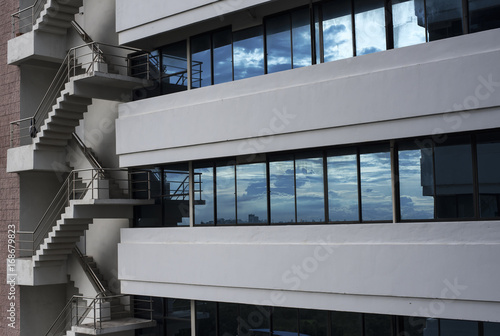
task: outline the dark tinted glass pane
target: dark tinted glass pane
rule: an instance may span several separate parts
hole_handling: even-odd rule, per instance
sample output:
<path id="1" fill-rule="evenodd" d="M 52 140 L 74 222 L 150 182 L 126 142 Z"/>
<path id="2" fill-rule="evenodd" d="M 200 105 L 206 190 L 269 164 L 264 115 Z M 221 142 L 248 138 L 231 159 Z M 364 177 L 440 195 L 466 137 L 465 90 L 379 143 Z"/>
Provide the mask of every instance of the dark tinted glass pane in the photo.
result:
<path id="1" fill-rule="evenodd" d="M 349 1 L 330 1 L 322 5 L 323 15 L 323 29 L 324 61 L 327 62 L 335 60 L 342 59 L 353 56 L 352 25 L 351 6 Z"/>
<path id="2" fill-rule="evenodd" d="M 386 48 L 385 17 L 384 0 L 354 0 L 355 10 L 355 24 L 356 46 L 356 55 L 362 55 L 380 51 L 387 49 Z"/>
<path id="3" fill-rule="evenodd" d="M 187 89 L 188 78 L 187 73 L 187 48 L 186 41 L 182 41 L 177 43 L 166 46 L 161 49 L 161 78 L 162 94 L 182 91 Z"/>
<path id="4" fill-rule="evenodd" d="M 239 309 L 238 304 L 224 303 L 219 303 L 219 335 L 224 336 L 238 336 L 238 331 Z"/>
<path id="5" fill-rule="evenodd" d="M 228 224 L 236 224 L 236 201 L 235 196 L 236 192 L 235 179 L 235 165 L 229 165 L 227 166 L 216 166 L 216 177 L 217 217 L 217 224 L 221 225 Z"/>
<path id="6" fill-rule="evenodd" d="M 482 335 L 487 336 L 496 336 L 500 335 L 500 323 L 498 323 L 484 322 L 483 324 L 484 334 Z"/>
<path id="7" fill-rule="evenodd" d="M 231 38 L 232 34 L 230 28 L 213 34 L 213 66 L 214 70 L 213 79 L 214 84 L 217 84 L 232 81 L 233 77 L 232 64 L 232 42 Z"/>
<path id="8" fill-rule="evenodd" d="M 426 42 L 425 31 L 425 12 L 423 4 L 423 1 L 393 0 L 392 3 L 393 27 L 394 41 L 394 47 L 398 48 Z"/>
<path id="9" fill-rule="evenodd" d="M 192 87 L 197 88 L 205 86 L 208 86 L 212 84 L 212 79 L 211 66 L 212 62 L 211 57 L 211 39 L 210 34 L 207 34 L 197 37 L 191 39 L 191 53 L 192 61 L 191 59 L 192 69 Z"/>
<path id="10" fill-rule="evenodd" d="M 478 136 L 477 145 L 478 174 L 480 201 L 480 214 L 482 218 L 500 217 L 500 137 L 498 133 L 495 134 L 489 134 Z"/>
<path id="11" fill-rule="evenodd" d="M 424 330 L 426 330 L 427 319 L 426 318 L 418 317 L 401 317 L 403 320 L 404 335 L 411 336 L 423 336 L 424 334 Z"/>
<path id="12" fill-rule="evenodd" d="M 201 301 L 196 301 L 196 334 L 199 336 L 217 336 L 216 323 L 217 325 L 217 303 L 213 302 Z"/>
<path id="13" fill-rule="evenodd" d="M 427 318 L 426 321 L 425 327 L 423 330 L 424 335 L 427 336 L 439 336 L 439 320 L 437 319 L 431 318 Z"/>
<path id="14" fill-rule="evenodd" d="M 238 328 L 238 335 L 253 336 L 271 336 L 270 329 L 270 317 L 269 308 L 261 306 L 247 305 L 240 305 L 240 316 L 238 320 L 239 323 Z"/>
<path id="15" fill-rule="evenodd" d="M 251 77 L 264 74 L 264 45 L 263 30 L 262 26 L 259 26 L 251 28 L 233 33 L 233 38 L 234 76 L 235 80 Z"/>
<path id="16" fill-rule="evenodd" d="M 300 335 L 319 336 L 329 336 L 328 331 L 328 312 L 320 310 L 300 309 L 299 312 L 299 329 Z"/>
<path id="17" fill-rule="evenodd" d="M 463 33 L 462 20 L 462 0 L 426 0 L 428 29 L 429 41 L 432 41 L 441 39 L 460 35 Z"/>
<path id="18" fill-rule="evenodd" d="M 324 192 L 323 165 L 323 158 L 320 153 L 309 157 L 296 157 L 296 191 L 297 213 L 297 222 L 305 222 L 309 223 L 314 222 L 324 222 Z"/>
<path id="19" fill-rule="evenodd" d="M 292 40 L 293 68 L 297 68 L 312 65 L 311 46 L 312 41 L 311 38 L 310 13 L 308 8 L 304 8 L 291 13 L 292 25 Z"/>
<path id="20" fill-rule="evenodd" d="M 364 336 L 392 336 L 392 316 L 387 315 L 369 314 L 364 314 L 364 318 L 365 334 Z"/>
<path id="21" fill-rule="evenodd" d="M 470 140 L 467 136 L 459 138 L 449 138 L 445 143 L 436 145 L 434 154 L 435 158 L 435 174 L 436 214 L 437 218 L 458 218 L 471 217 L 474 215 L 472 194 L 473 190 L 472 181 L 472 160 Z"/>
<path id="22" fill-rule="evenodd" d="M 267 59 L 267 72 L 271 73 L 289 69 L 292 67 L 291 52 L 291 22 L 289 14 L 286 14 L 270 18 L 266 22 L 266 37 Z"/>
<path id="23" fill-rule="evenodd" d="M 361 149 L 360 159 L 361 181 L 362 211 L 362 221 L 388 220 L 392 220 L 392 191 L 391 176 L 390 155 L 388 146 L 369 146 Z"/>
<path id="24" fill-rule="evenodd" d="M 166 299 L 165 302 L 167 311 L 165 320 L 166 328 L 166 336 L 191 336 L 191 317 L 190 302 L 189 300 L 175 299 Z"/>
<path id="25" fill-rule="evenodd" d="M 440 336 L 478 336 L 478 322 L 472 321 L 454 320 L 440 319 Z"/>
<path id="26" fill-rule="evenodd" d="M 213 167 L 208 165 L 209 166 L 194 167 L 194 186 L 195 190 L 194 195 L 194 208 L 195 224 L 206 225 L 214 225 L 214 192 L 213 188 L 214 176 L 214 171 Z"/>
<path id="27" fill-rule="evenodd" d="M 485 30 L 499 28 L 500 26 L 500 3 L 496 0 L 469 0 L 469 21 L 470 25 L 469 28 L 470 32 L 477 32 Z"/>
<path id="28" fill-rule="evenodd" d="M 266 163 L 255 163 L 251 164 L 238 165 L 236 169 L 237 179 L 237 203 L 238 223 L 247 223 L 251 224 L 267 222 L 267 188 L 266 167 Z"/>
<path id="29" fill-rule="evenodd" d="M 350 151 L 339 151 L 329 153 L 327 160 L 328 172 L 328 190 L 329 212 L 329 221 L 359 221 L 358 186 L 357 157 L 354 150 Z"/>
<path id="30" fill-rule="evenodd" d="M 294 308 L 290 308 L 274 307 L 272 316 L 273 320 L 273 335 L 282 335 L 286 334 L 288 336 L 298 335 L 298 309 Z"/>
<path id="31" fill-rule="evenodd" d="M 434 219 L 434 188 L 432 148 L 420 147 L 414 142 L 400 144 L 398 153 L 400 196 L 401 219 Z"/>
<path id="32" fill-rule="evenodd" d="M 270 179 L 271 223 L 286 223 L 295 222 L 295 192 L 294 169 L 294 162 L 292 158 L 288 157 L 277 161 L 273 161 L 269 163 L 270 175 Z"/>
<path id="33" fill-rule="evenodd" d="M 331 312 L 331 320 L 332 336 L 363 336 L 363 327 L 362 314 L 358 313 L 340 312 Z"/>

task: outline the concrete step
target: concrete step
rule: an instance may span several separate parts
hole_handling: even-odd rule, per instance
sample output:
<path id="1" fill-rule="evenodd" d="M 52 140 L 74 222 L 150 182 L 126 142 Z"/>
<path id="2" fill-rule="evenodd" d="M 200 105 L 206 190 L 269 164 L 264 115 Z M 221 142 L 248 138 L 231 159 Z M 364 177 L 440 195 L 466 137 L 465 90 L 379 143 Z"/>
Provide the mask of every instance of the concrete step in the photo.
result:
<path id="1" fill-rule="evenodd" d="M 62 28 L 58 27 L 43 25 L 37 25 L 39 26 L 34 29 L 37 30 L 42 31 L 48 33 L 58 35 L 66 35 L 66 28 Z"/>
<path id="2" fill-rule="evenodd" d="M 41 256 L 41 255 L 45 256 L 52 255 L 66 255 L 72 253 L 73 247 L 73 245 L 71 248 L 63 249 L 58 249 L 46 248 L 38 250 L 37 249 L 36 256 Z"/>
<path id="3" fill-rule="evenodd" d="M 72 132 L 66 133 L 57 132 L 53 131 L 45 130 L 43 130 L 39 132 L 39 136 L 42 138 L 47 138 L 61 140 L 68 140 L 72 138 Z"/>
<path id="4" fill-rule="evenodd" d="M 65 110 L 57 109 L 49 113 L 50 114 L 54 113 L 53 114 L 53 116 L 54 116 L 67 119 L 75 119 L 79 120 L 83 119 L 83 116 L 84 112 L 77 112 L 69 110 Z"/>
<path id="5" fill-rule="evenodd" d="M 49 128 L 51 124 L 62 126 L 73 127 L 74 131 L 74 127 L 78 126 L 80 122 L 80 120 L 63 118 L 60 116 L 55 116 L 51 111 L 52 115 L 49 114 L 48 118 L 46 121 L 47 128 Z"/>
<path id="6" fill-rule="evenodd" d="M 59 146 L 64 147 L 66 146 L 68 141 L 63 139 L 52 139 L 45 136 L 40 136 L 42 137 L 37 137 L 34 141 L 35 144 L 49 145 L 54 146 Z"/>
<path id="7" fill-rule="evenodd" d="M 33 256 L 33 260 L 36 261 L 63 261 L 67 259 L 67 255 L 65 254 L 59 254 L 50 255 L 44 254 L 42 255 L 37 255 Z"/>
<path id="8" fill-rule="evenodd" d="M 56 133 L 61 133 L 65 134 L 67 133 L 72 134 L 74 131 L 74 126 L 69 126 L 61 125 L 53 123 L 49 123 L 42 126 L 40 129 L 41 133 L 43 131 L 48 131 Z"/>
<path id="9" fill-rule="evenodd" d="M 87 112 L 88 106 L 89 105 L 87 101 L 84 103 L 78 102 L 80 101 L 76 101 L 64 100 L 66 101 L 61 101 L 54 105 L 53 109 L 58 109 L 70 111 L 75 112 L 80 112 L 82 113 Z"/>
<path id="10" fill-rule="evenodd" d="M 72 242 L 55 242 L 48 238 L 45 240 L 48 240 L 45 245 L 46 245 L 48 249 L 55 250 L 57 249 L 62 250 L 68 250 L 66 249 L 72 250 L 74 247 L 74 243 Z"/>
<path id="11" fill-rule="evenodd" d="M 43 22 L 40 23 L 39 27 L 45 26 L 49 26 L 68 29 L 67 28 L 71 27 L 71 20 L 65 20 L 57 15 L 55 16 L 48 16 L 48 15 L 44 17 Z M 62 13 L 60 14 L 65 14 L 67 15 L 69 13 Z"/>

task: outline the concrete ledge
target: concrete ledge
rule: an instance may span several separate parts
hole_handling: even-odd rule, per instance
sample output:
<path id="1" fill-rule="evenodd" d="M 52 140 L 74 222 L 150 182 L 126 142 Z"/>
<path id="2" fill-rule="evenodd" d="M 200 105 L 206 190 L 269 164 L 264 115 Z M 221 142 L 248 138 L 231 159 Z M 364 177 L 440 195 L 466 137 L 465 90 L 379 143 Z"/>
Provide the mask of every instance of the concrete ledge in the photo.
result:
<path id="1" fill-rule="evenodd" d="M 17 258 L 15 261 L 15 267 L 16 285 L 25 286 L 36 286 L 56 284 L 63 284 L 67 283 L 67 270 L 66 263 L 54 264 L 50 264 L 46 266 L 34 267 L 33 258 L 29 257 L 27 258 Z M 10 276 L 14 276 L 11 273 Z"/>
<path id="2" fill-rule="evenodd" d="M 29 145 L 7 149 L 7 173 L 17 173 L 25 171 L 39 171 L 62 172 L 69 172 L 70 168 L 66 165 L 61 163 L 66 161 L 66 153 L 64 150 L 58 151 L 35 151 L 33 144 Z"/>
<path id="3" fill-rule="evenodd" d="M 59 36 L 38 31 L 31 31 L 8 41 L 7 63 L 13 65 L 19 65 L 25 63 L 31 64 L 50 63 L 60 64 L 66 55 L 65 46 L 66 48 L 65 37 Z"/>

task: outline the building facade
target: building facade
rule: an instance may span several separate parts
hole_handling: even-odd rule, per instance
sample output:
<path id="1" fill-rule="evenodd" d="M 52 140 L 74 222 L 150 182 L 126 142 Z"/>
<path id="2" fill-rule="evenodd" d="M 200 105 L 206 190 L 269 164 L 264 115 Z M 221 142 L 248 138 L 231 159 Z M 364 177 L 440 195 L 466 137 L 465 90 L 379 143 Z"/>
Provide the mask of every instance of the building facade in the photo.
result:
<path id="1" fill-rule="evenodd" d="M 457 335 L 487 336 L 500 334 L 499 266 L 500 218 L 500 2 L 492 0 L 435 1 L 371 0 L 200 0 L 183 2 L 152 0 L 138 6 L 137 1 L 39 0 L 13 11 L 7 59 L 10 69 L 20 68 L 20 106 L 10 121 L 6 171 L 19 179 L 19 218 L 14 265 L 7 269 L 7 277 L 15 276 L 19 335 L 74 335 L 104 333 L 127 335 L 276 335 L 285 336 Z"/>

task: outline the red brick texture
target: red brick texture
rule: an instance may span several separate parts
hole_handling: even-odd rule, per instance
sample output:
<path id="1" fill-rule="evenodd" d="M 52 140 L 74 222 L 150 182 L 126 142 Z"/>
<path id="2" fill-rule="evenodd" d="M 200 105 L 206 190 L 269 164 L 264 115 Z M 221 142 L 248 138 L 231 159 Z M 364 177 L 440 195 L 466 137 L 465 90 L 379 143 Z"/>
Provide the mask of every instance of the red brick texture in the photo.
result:
<path id="1" fill-rule="evenodd" d="M 9 229 L 13 225 L 17 230 L 19 226 L 19 181 L 17 175 L 6 173 L 6 158 L 10 137 L 9 123 L 20 118 L 20 78 L 19 69 L 15 66 L 7 65 L 7 42 L 11 37 L 11 14 L 18 10 L 19 0 L 1 0 L 0 5 L 0 336 L 20 336 L 20 313 L 19 309 L 20 299 L 19 286 L 11 287 L 7 282 L 7 261 L 9 257 Z"/>

